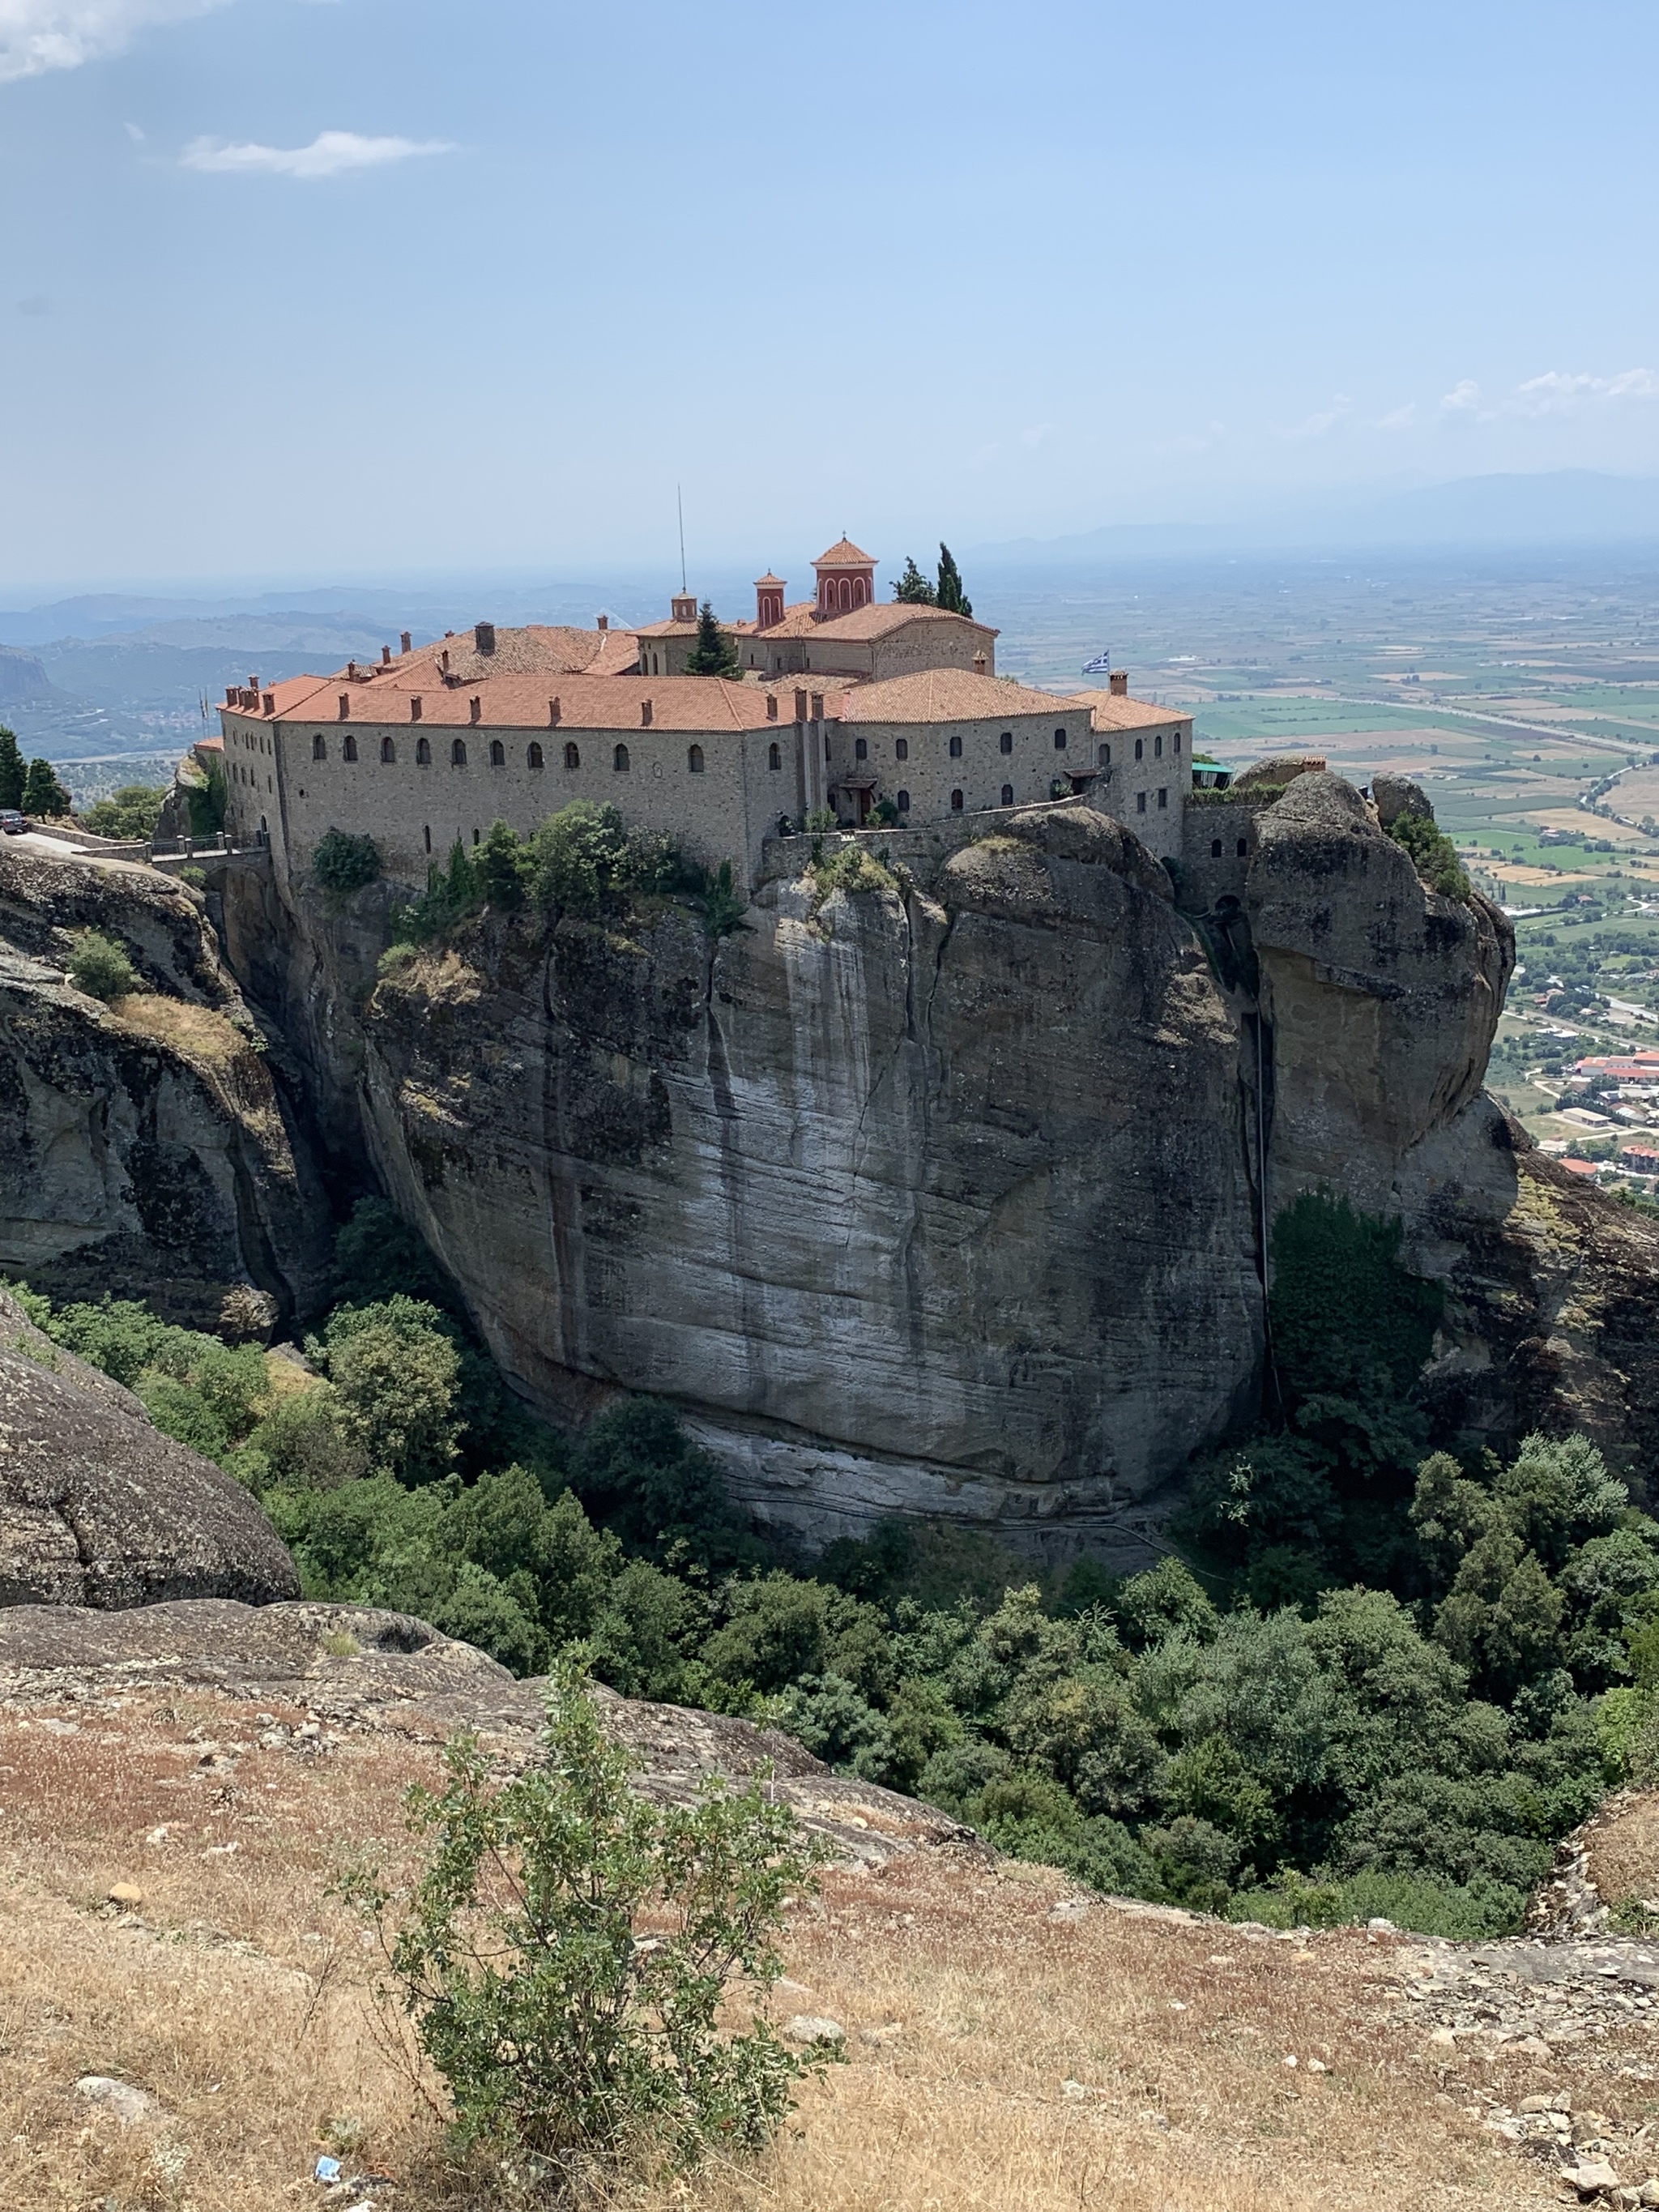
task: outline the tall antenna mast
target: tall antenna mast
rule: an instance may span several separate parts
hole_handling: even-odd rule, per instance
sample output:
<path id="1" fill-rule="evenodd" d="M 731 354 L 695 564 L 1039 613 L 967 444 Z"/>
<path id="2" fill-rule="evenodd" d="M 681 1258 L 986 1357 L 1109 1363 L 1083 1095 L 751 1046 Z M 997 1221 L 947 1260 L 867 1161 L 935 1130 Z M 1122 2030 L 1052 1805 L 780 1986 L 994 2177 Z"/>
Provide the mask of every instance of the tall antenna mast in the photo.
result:
<path id="1" fill-rule="evenodd" d="M 684 522 L 683 499 L 681 489 L 677 483 L 677 507 L 678 514 L 679 535 L 682 567 L 682 596 L 687 590 Z"/>

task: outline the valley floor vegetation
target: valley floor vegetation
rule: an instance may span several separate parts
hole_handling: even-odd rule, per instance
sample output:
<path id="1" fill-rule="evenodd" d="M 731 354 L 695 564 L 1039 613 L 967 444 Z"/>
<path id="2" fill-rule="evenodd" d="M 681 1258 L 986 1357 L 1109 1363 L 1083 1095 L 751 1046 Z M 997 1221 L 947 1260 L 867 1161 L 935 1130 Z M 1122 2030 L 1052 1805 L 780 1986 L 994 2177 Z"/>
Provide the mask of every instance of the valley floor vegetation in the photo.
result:
<path id="1" fill-rule="evenodd" d="M 1312 1195 L 1281 1212 L 1274 1231 L 1273 1420 L 1201 1468 L 1176 1558 L 1122 1580 L 1085 1561 L 1045 1582 L 985 1540 L 938 1528 L 887 1526 L 806 1560 L 770 1547 L 726 1502 L 719 1468 L 657 1401 L 621 1400 L 569 1437 L 539 1422 L 505 1389 L 421 1242 L 378 1200 L 362 1201 L 337 1240 L 337 1304 L 295 1360 L 165 1325 L 137 1303 L 61 1305 L 20 1292 L 46 1333 L 137 1391 L 159 1427 L 217 1461 L 252 1490 L 293 1551 L 308 1594 L 407 1610 L 529 1675 L 573 1657 L 623 1694 L 707 1707 L 779 1725 L 836 1767 L 941 1804 L 1012 1854 L 1056 1866 L 1098 1887 L 1284 1926 L 1383 1917 L 1427 1933 L 1478 1937 L 1514 1929 L 1559 1838 L 1619 1780 L 1659 1775 L 1659 1530 L 1584 1438 L 1530 1437 L 1504 1462 L 1449 1431 L 1454 1409 L 1420 1401 L 1439 1294 L 1401 1265 L 1400 1228 Z"/>

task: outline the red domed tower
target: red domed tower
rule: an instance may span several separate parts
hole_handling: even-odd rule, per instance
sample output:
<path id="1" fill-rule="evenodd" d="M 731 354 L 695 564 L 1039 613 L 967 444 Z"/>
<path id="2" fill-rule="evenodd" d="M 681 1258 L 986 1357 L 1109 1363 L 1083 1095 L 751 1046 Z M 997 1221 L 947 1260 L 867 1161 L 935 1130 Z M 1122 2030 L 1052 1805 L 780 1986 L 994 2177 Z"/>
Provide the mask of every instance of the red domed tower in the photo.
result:
<path id="1" fill-rule="evenodd" d="M 756 581 L 757 600 L 757 629 L 763 630 L 782 620 L 787 587 L 785 581 L 769 571 Z"/>
<path id="2" fill-rule="evenodd" d="M 819 620 L 853 611 L 874 602 L 876 559 L 859 548 L 844 535 L 813 563 L 817 580 L 816 611 Z"/>

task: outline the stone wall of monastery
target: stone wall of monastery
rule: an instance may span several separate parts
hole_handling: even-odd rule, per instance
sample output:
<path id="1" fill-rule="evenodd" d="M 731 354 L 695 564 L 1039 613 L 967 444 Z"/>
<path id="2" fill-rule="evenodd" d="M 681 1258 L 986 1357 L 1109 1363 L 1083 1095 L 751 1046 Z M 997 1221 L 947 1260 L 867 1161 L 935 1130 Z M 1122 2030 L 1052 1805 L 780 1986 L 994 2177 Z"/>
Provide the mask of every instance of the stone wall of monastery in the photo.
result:
<path id="1" fill-rule="evenodd" d="M 801 729 L 789 722 L 745 732 L 702 733 L 662 729 L 517 728 L 405 724 L 265 723 L 226 712 L 227 765 L 248 770 L 228 780 L 233 824 L 240 831 L 267 823 L 279 872 L 301 872 L 330 827 L 374 836 L 388 877 L 413 884 L 423 883 L 429 860 L 443 859 L 458 838 L 470 849 L 499 818 L 524 837 L 550 814 L 577 799 L 616 804 L 632 826 L 672 836 L 689 854 L 711 866 L 729 858 L 740 885 L 752 882 L 763 840 L 782 813 L 799 817 L 809 806 Z M 703 766 L 695 773 L 689 763 L 693 744 L 700 748 Z M 356 738 L 358 759 L 344 757 L 347 733 Z M 391 738 L 395 758 L 380 757 L 384 738 Z M 532 746 L 540 746 L 543 766 L 532 766 Z M 418 758 L 422 734 L 429 746 L 429 762 Z M 465 759 L 451 758 L 458 740 Z M 319 737 L 325 757 L 313 757 Z"/>
<path id="2" fill-rule="evenodd" d="M 1048 801 L 1054 777 L 1094 765 L 1093 736 L 1089 709 L 1071 708 L 1057 698 L 1052 715 L 900 725 L 870 722 L 830 722 L 827 726 L 830 750 L 828 773 L 832 785 L 848 776 L 875 775 L 878 797 L 908 793 L 908 818 L 914 823 L 947 818 L 952 814 Z M 863 760 L 856 755 L 860 740 L 868 750 Z M 1066 737 L 1063 749 L 1055 744 L 1056 731 Z M 951 756 L 951 741 L 960 741 L 960 755 Z M 1012 740 L 1009 752 L 1001 750 L 1005 733 Z M 960 808 L 952 803 L 959 791 Z"/>

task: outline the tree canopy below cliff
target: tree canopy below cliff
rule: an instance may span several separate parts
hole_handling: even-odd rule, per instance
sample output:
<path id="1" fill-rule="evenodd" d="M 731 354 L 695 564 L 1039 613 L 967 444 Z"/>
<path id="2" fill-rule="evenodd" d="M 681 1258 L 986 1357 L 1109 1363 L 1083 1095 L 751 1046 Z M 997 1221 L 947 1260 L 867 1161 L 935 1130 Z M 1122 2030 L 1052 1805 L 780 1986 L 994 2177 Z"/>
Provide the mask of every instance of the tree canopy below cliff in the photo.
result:
<path id="1" fill-rule="evenodd" d="M 1085 1562 L 1044 1582 L 983 1537 L 893 1523 L 808 1562 L 769 1551 L 727 1501 L 720 1469 L 659 1402 L 621 1400 L 569 1438 L 536 1421 L 506 1391 L 422 1244 L 380 1201 L 367 1201 L 338 1238 L 339 1305 L 307 1346 L 313 1375 L 171 1327 L 136 1304 L 30 1308 L 54 1338 L 139 1391 L 158 1426 L 215 1457 L 252 1487 L 295 1553 L 308 1593 L 409 1611 L 532 1674 L 577 1643 L 598 1676 L 623 1692 L 780 1724 L 834 1765 L 924 1796 L 981 1826 L 997 1844 L 1105 1888 L 1282 1923 L 1382 1916 L 1435 1933 L 1480 1936 L 1514 1927 L 1555 1845 L 1613 1780 L 1659 1767 L 1659 1532 L 1583 1439 L 1529 1437 L 1511 1457 L 1427 1448 L 1428 1420 L 1410 1394 L 1438 1313 L 1434 1291 L 1405 1270 L 1392 1228 L 1316 1197 L 1280 1216 L 1273 1319 L 1284 1418 L 1211 1464 L 1178 1557 L 1121 1581 Z"/>

